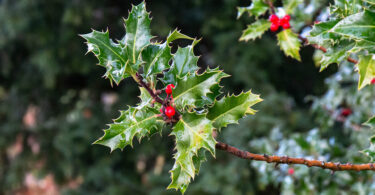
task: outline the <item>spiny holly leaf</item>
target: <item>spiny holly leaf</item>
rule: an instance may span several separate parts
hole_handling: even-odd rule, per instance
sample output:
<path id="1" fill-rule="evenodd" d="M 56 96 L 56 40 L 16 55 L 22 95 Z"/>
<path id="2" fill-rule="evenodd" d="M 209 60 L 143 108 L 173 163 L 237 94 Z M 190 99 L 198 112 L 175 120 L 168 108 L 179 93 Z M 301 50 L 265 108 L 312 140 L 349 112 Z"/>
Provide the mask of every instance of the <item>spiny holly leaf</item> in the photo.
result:
<path id="1" fill-rule="evenodd" d="M 164 78 L 163 80 L 165 84 L 175 84 L 176 82 L 176 78 L 181 78 L 188 74 L 189 73 L 193 73 L 198 69 L 197 62 L 199 58 L 199 57 L 194 55 L 194 46 L 201 40 L 194 40 L 192 44 L 183 48 L 178 48 L 176 52 L 172 57 L 173 61 L 172 66 L 170 70 L 164 74 Z"/>
<path id="2" fill-rule="evenodd" d="M 151 20 L 149 14 L 146 10 L 145 2 L 143 2 L 136 6 L 133 6 L 132 10 L 129 14 L 128 18 L 124 20 L 125 24 L 126 31 L 126 35 L 124 37 L 120 42 L 127 48 L 125 48 L 129 57 L 130 61 L 134 64 L 136 63 L 138 59 L 142 49 L 149 44 L 152 37 L 150 31 L 150 26 Z"/>
<path id="3" fill-rule="evenodd" d="M 374 163 L 375 155 L 375 136 L 372 136 L 370 139 L 370 147 L 362 151 L 362 153 L 363 153 L 368 156 L 370 157 L 372 163 L 373 161 Z"/>
<path id="4" fill-rule="evenodd" d="M 253 15 L 257 17 L 263 15 L 268 9 L 269 8 L 267 4 L 262 1 L 264 0 L 253 0 L 251 5 L 247 7 L 238 7 L 237 19 L 238 19 L 242 16 L 244 12 L 248 12 L 249 16 L 251 16 Z"/>
<path id="5" fill-rule="evenodd" d="M 281 31 L 277 34 L 278 42 L 278 44 L 282 50 L 283 50 L 286 55 L 296 59 L 299 61 L 301 61 L 299 53 L 300 45 L 301 45 L 297 35 L 289 29 Z"/>
<path id="6" fill-rule="evenodd" d="M 114 120 L 114 123 L 110 124 L 108 129 L 104 130 L 105 134 L 101 138 L 97 140 L 94 144 L 99 144 L 104 145 L 111 148 L 111 152 L 118 148 L 122 149 L 128 145 L 132 146 L 134 136 L 137 136 L 139 142 L 144 136 L 148 135 L 150 136 L 155 133 L 161 131 L 164 123 L 162 120 L 158 119 L 157 115 L 159 112 L 156 108 L 152 108 L 148 106 L 152 99 L 142 87 L 140 97 L 142 102 L 136 107 L 130 107 L 125 111 L 120 111 L 121 114 L 120 117 Z"/>
<path id="7" fill-rule="evenodd" d="M 365 125 L 366 125 L 374 129 L 375 127 L 375 115 L 373 116 L 367 120 L 364 124 Z"/>
<path id="8" fill-rule="evenodd" d="M 179 109 L 184 109 L 185 105 L 186 106 L 194 107 L 198 101 L 204 98 L 207 94 L 212 93 L 211 87 L 218 85 L 221 79 L 230 76 L 218 69 L 208 69 L 207 71 L 199 75 L 195 73 L 189 74 L 182 78 L 178 78 L 176 84 L 176 88 L 173 92 L 174 101 L 176 105 Z"/>
<path id="9" fill-rule="evenodd" d="M 335 0 L 333 5 L 331 6 L 330 7 L 330 13 L 341 18 L 344 18 L 348 16 L 359 12 L 362 10 L 363 10 L 362 0 Z"/>
<path id="10" fill-rule="evenodd" d="M 283 7 L 286 13 L 288 14 L 292 13 L 292 11 L 300 4 L 304 2 L 301 0 L 283 0 Z"/>
<path id="11" fill-rule="evenodd" d="M 353 48 L 354 44 L 353 42 L 344 40 L 345 41 L 341 41 L 333 46 L 328 48 L 326 53 L 323 53 L 322 58 L 320 61 L 320 67 L 321 65 L 320 71 L 322 71 L 330 65 L 330 64 L 335 63 L 339 64 L 340 62 L 344 60 L 348 57 L 350 53 L 347 51 L 349 51 Z"/>
<path id="12" fill-rule="evenodd" d="M 239 94 L 238 96 L 233 95 L 224 97 L 218 101 L 215 101 L 214 105 L 208 108 L 207 118 L 212 121 L 215 128 L 225 127 L 229 124 L 233 124 L 238 123 L 238 120 L 244 117 L 248 114 L 255 114 L 255 110 L 250 107 L 263 100 L 259 96 L 252 93 L 249 90 L 248 92 Z"/>
<path id="13" fill-rule="evenodd" d="M 330 31 L 339 21 L 340 20 L 331 20 L 333 21 L 321 22 L 319 23 L 314 25 L 312 31 L 311 29 L 310 34 L 307 38 L 309 42 L 309 43 L 313 44 L 324 45 L 328 44 L 330 45 L 334 43 L 338 38 L 338 35 L 335 34 Z"/>
<path id="14" fill-rule="evenodd" d="M 213 85 L 210 89 L 210 93 L 209 93 L 205 96 L 202 97 L 202 99 L 197 100 L 196 103 L 195 103 L 198 108 L 213 104 L 215 100 L 218 96 L 222 94 L 221 90 L 222 88 L 218 82 L 217 84 Z"/>
<path id="15" fill-rule="evenodd" d="M 362 12 L 348 16 L 339 22 L 330 30 L 331 32 L 357 40 L 365 40 L 375 42 L 375 35 L 374 31 L 375 25 L 375 13 L 365 10 L 366 11 Z"/>
<path id="16" fill-rule="evenodd" d="M 371 55 L 365 56 L 361 55 L 360 57 L 359 55 L 359 61 L 357 65 L 358 67 L 359 74 L 358 89 L 362 89 L 365 86 L 371 83 L 371 81 L 375 76 L 375 55 Z"/>
<path id="17" fill-rule="evenodd" d="M 117 85 L 122 79 L 130 76 L 130 70 L 128 66 L 128 57 L 123 47 L 119 44 L 115 43 L 109 38 L 109 34 L 108 30 L 105 32 L 101 32 L 93 30 L 91 33 L 80 35 L 87 40 L 88 52 L 92 52 L 99 60 L 99 64 L 107 69 L 106 74 L 105 72 L 105 77 L 109 78 L 112 84 L 113 79 Z"/>
<path id="18" fill-rule="evenodd" d="M 171 134 L 176 137 L 176 152 L 174 156 L 175 160 L 175 163 L 171 171 L 171 175 L 172 181 L 168 187 L 168 189 L 173 188 L 180 191 L 184 193 L 192 177 L 194 179 L 195 174 L 199 171 L 199 166 L 197 169 L 194 165 L 200 165 L 204 158 L 204 154 L 202 154 L 200 150 L 203 149 L 208 150 L 215 157 L 215 146 L 216 142 L 212 135 L 213 127 L 211 121 L 206 118 L 205 115 L 199 115 L 195 113 L 185 113 L 177 124 L 175 125 Z"/>
<path id="19" fill-rule="evenodd" d="M 351 51 L 349 52 L 353 52 L 353 53 L 362 51 L 363 50 L 364 50 L 370 53 L 375 53 L 375 42 L 363 40 L 359 40 L 361 41 L 356 41 L 355 45 Z"/>
<path id="20" fill-rule="evenodd" d="M 193 38 L 191 38 L 183 34 L 176 30 L 173 31 L 173 32 L 168 35 L 167 40 L 163 43 L 162 44 L 158 43 L 151 44 L 146 47 L 142 52 L 142 59 L 145 63 L 143 69 L 143 74 L 144 78 L 148 78 L 153 75 L 156 74 L 162 73 L 162 71 L 169 68 L 169 62 L 172 58 L 171 49 L 169 45 L 171 42 L 177 39 L 188 39 L 193 40 Z"/>
<path id="21" fill-rule="evenodd" d="M 253 40 L 259 37 L 266 31 L 270 28 L 271 24 L 272 23 L 267 20 L 263 19 L 260 19 L 258 20 L 252 24 L 247 26 L 247 29 L 244 30 L 239 40 L 241 41 L 246 40 L 244 41 Z"/>
<path id="22" fill-rule="evenodd" d="M 113 79 L 117 85 L 123 79 L 135 74 L 141 64 L 139 57 L 142 49 L 150 43 L 151 36 L 150 31 L 150 21 L 149 15 L 146 11 L 144 1 L 140 5 L 134 6 L 129 14 L 128 19 L 124 20 L 125 23 L 126 33 L 123 39 L 117 43 L 113 42 L 109 37 L 108 31 L 102 32 L 95 31 L 81 36 L 87 40 L 88 50 L 89 52 L 93 52 L 99 60 L 99 65 L 106 67 L 107 71 L 105 76 L 110 79 L 111 85 Z"/>

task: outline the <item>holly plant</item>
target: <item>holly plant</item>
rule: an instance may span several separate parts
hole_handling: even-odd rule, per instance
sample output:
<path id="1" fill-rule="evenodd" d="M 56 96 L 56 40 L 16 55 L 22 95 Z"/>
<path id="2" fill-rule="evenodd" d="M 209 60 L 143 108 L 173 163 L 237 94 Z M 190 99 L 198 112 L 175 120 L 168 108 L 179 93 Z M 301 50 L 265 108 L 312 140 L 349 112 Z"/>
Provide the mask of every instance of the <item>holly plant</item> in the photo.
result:
<path id="1" fill-rule="evenodd" d="M 310 45 L 317 49 L 314 56 L 317 66 L 320 66 L 320 71 L 325 70 L 330 64 L 342 64 L 347 61 L 353 64 L 352 69 L 358 73 L 358 90 L 363 89 L 366 85 L 375 84 L 375 1 L 371 0 L 360 1 L 352 0 L 334 0 L 334 3 L 327 7 L 325 1 L 315 0 L 310 1 L 294 0 L 282 0 L 281 5 L 276 7 L 273 0 L 253 0 L 250 6 L 246 7 L 238 7 L 238 13 L 237 18 L 239 18 L 245 13 L 254 18 L 255 22 L 249 25 L 243 32 L 239 40 L 244 41 L 254 40 L 260 37 L 270 28 L 271 33 L 275 33 L 280 47 L 286 55 L 301 61 L 299 51 L 302 43 L 305 45 Z M 375 138 L 371 138 L 372 146 L 364 152 L 374 160 L 375 150 L 373 146 L 375 143 Z M 348 108 L 341 108 L 341 115 L 345 118 L 352 114 L 352 110 Z M 375 115 L 368 120 L 367 124 L 372 124 L 375 118 Z"/>
<path id="2" fill-rule="evenodd" d="M 263 100 L 258 96 L 249 91 L 234 95 L 222 96 L 220 81 L 229 75 L 217 68 L 213 69 L 209 68 L 201 73 L 198 73 L 197 58 L 194 54 L 194 46 L 200 41 L 182 34 L 177 29 L 170 33 L 164 42 L 153 41 L 153 37 L 150 32 L 150 17 L 143 2 L 136 6 L 133 6 L 128 18 L 124 20 L 126 32 L 123 38 L 115 41 L 109 38 L 109 31 L 102 32 L 93 30 L 91 33 L 80 35 L 87 40 L 88 52 L 92 52 L 99 59 L 99 65 L 106 69 L 104 76 L 118 85 L 123 79 L 131 77 L 138 83 L 140 92 L 140 102 L 135 106 L 130 106 L 125 110 L 120 110 L 120 116 L 104 131 L 104 135 L 94 143 L 110 147 L 111 151 L 118 149 L 124 149 L 127 145 L 132 146 L 134 137 L 139 141 L 145 137 L 149 137 L 157 133 L 161 134 L 162 129 L 172 129 L 171 133 L 175 138 L 175 162 L 173 167 L 170 171 L 172 180 L 168 187 L 176 189 L 184 193 L 190 182 L 199 172 L 201 163 L 205 161 L 207 151 L 214 157 L 216 141 L 214 134 L 229 124 L 238 123 L 239 119 L 256 112 L 250 107 Z M 177 39 L 192 40 L 192 44 L 185 47 L 178 47 L 176 52 L 172 54 L 170 44 Z"/>

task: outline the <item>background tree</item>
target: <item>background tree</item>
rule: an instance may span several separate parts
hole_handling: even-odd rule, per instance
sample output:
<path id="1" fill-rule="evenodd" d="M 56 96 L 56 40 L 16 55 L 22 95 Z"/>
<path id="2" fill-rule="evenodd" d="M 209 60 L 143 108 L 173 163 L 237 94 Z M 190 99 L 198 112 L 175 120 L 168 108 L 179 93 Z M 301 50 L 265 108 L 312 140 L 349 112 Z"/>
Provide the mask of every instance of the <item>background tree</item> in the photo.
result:
<path id="1" fill-rule="evenodd" d="M 126 17 L 131 4 L 127 2 L 78 1 L 1 1 L 0 22 L 2 26 L 0 35 L 1 71 L 1 95 L 0 179 L 1 191 L 8 193 L 30 189 L 24 182 L 26 173 L 31 173 L 39 179 L 45 179 L 51 173 L 59 191 L 70 193 L 133 193 L 144 194 L 176 193 L 164 190 L 170 181 L 168 171 L 172 166 L 173 138 L 154 136 L 151 142 L 134 143 L 134 150 L 116 151 L 109 155 L 104 147 L 89 145 L 100 135 L 105 123 L 118 116 L 117 110 L 124 109 L 125 104 L 135 105 L 138 98 L 126 94 L 137 94 L 136 85 L 129 80 L 124 83 L 127 87 L 111 87 L 107 81 L 98 78 L 104 73 L 91 65 L 96 63 L 94 58 L 82 56 L 87 50 L 78 34 L 87 33 L 88 29 L 111 29 L 111 37 L 121 38 L 123 32 L 122 17 Z M 250 2 L 224 1 L 189 1 L 179 2 L 153 1 L 147 3 L 154 19 L 151 28 L 154 35 L 165 38 L 171 29 L 178 27 L 185 34 L 195 37 L 204 37 L 195 48 L 196 55 L 203 55 L 198 63 L 202 67 L 219 65 L 233 77 L 223 80 L 225 91 L 237 94 L 243 89 L 253 89 L 253 93 L 261 93 L 265 102 L 255 107 L 259 112 L 252 118 L 243 119 L 239 125 L 227 128 L 216 138 L 241 148 L 260 153 L 270 153 L 295 156 L 299 155 L 336 161 L 367 162 L 366 158 L 358 152 L 369 145 L 363 141 L 372 133 L 369 129 L 354 132 L 351 124 L 362 123 L 370 114 L 372 108 L 352 99 L 357 106 L 344 123 L 336 121 L 339 108 L 335 107 L 329 112 L 324 108 L 325 102 L 336 100 L 331 91 L 341 94 L 357 94 L 355 81 L 348 88 L 348 83 L 358 78 L 341 65 L 339 72 L 332 76 L 328 85 L 324 86 L 324 78 L 335 72 L 337 68 L 332 66 L 320 74 L 315 67 L 311 56 L 314 48 L 301 48 L 302 64 L 285 57 L 278 47 L 273 33 L 266 32 L 263 38 L 246 44 L 238 42 L 242 29 L 254 19 L 243 17 L 237 22 L 235 6 L 246 6 Z M 296 166 L 292 175 L 286 166 L 281 165 L 275 169 L 273 165 L 247 161 L 223 154 L 204 163 L 200 174 L 185 193 L 239 194 L 244 192 L 263 193 L 311 192 L 340 193 L 365 193 L 373 191 L 371 184 L 372 172 L 338 172 L 331 176 L 329 171 Z M 314 95 L 313 112 L 308 111 L 312 102 L 304 101 L 307 95 Z M 371 86 L 363 89 L 364 97 L 371 98 L 373 93 Z M 175 43 L 184 47 L 185 41 Z M 337 99 L 336 104 L 343 107 Z M 368 116 L 361 115 L 368 112 Z"/>

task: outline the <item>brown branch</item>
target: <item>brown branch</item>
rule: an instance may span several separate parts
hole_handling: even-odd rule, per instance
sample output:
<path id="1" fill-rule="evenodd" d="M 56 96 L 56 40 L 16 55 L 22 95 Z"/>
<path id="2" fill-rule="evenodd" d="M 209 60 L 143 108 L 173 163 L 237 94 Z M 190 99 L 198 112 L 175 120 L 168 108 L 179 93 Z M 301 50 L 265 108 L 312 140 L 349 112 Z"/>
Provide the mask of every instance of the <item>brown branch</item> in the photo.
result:
<path id="1" fill-rule="evenodd" d="M 150 88 L 148 84 L 143 81 L 143 77 L 140 74 L 136 73 L 136 77 L 134 79 L 140 86 L 144 87 L 155 101 L 163 105 L 163 100 Z"/>
<path id="2" fill-rule="evenodd" d="M 276 13 L 275 10 L 274 6 L 271 0 L 268 0 L 267 2 L 271 10 L 272 14 L 275 14 Z"/>
<path id="3" fill-rule="evenodd" d="M 352 170 L 359 171 L 370 170 L 375 171 L 375 163 L 358 164 L 354 164 L 348 163 L 344 164 L 331 162 L 326 162 L 318 160 L 309 160 L 302 158 L 294 158 L 286 156 L 269 156 L 265 154 L 264 155 L 251 153 L 250 152 L 241 150 L 222 142 L 217 142 L 216 149 L 222 150 L 227 152 L 238 157 L 245 159 L 260 161 L 264 161 L 268 163 L 285 164 L 300 164 L 305 165 L 309 167 L 313 166 L 318 167 L 325 169 L 329 169 L 333 171 L 341 171 Z"/>

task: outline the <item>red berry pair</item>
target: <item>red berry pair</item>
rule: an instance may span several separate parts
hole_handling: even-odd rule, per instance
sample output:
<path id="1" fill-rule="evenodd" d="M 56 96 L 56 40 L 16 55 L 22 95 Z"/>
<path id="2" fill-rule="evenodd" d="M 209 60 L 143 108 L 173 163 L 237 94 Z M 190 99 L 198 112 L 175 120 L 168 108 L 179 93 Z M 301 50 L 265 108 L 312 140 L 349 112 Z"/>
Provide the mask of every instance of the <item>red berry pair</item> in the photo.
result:
<path id="1" fill-rule="evenodd" d="M 174 89 L 175 88 L 174 84 L 170 84 L 168 85 L 167 86 L 165 91 L 166 93 L 167 94 L 169 95 L 172 94 L 172 87 Z"/>
<path id="2" fill-rule="evenodd" d="M 290 27 L 290 22 L 289 24 L 290 19 L 290 17 L 289 15 L 285 15 L 283 18 L 279 19 L 278 15 L 272 14 L 269 19 L 270 22 L 272 23 L 270 29 L 273 33 L 274 32 L 278 30 L 281 25 L 283 28 L 284 29 L 289 29 Z"/>
<path id="3" fill-rule="evenodd" d="M 175 114 L 176 112 L 174 108 L 175 107 L 169 106 L 167 106 L 164 111 L 164 113 L 168 118 L 172 118 Z M 167 98 L 170 94 L 172 99 L 173 99 L 172 94 L 172 92 L 175 87 L 173 84 L 168 84 L 165 90 L 165 91 L 167 95 Z M 162 109 L 161 107 L 160 112 L 163 113 L 163 108 Z"/>

